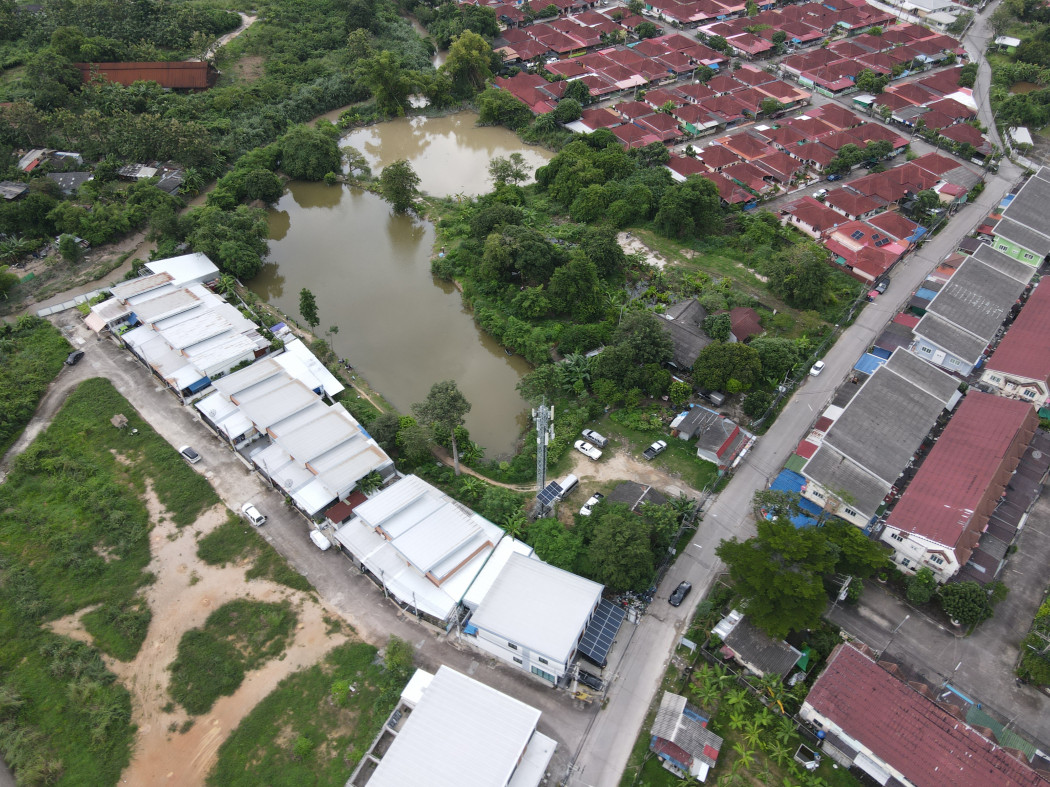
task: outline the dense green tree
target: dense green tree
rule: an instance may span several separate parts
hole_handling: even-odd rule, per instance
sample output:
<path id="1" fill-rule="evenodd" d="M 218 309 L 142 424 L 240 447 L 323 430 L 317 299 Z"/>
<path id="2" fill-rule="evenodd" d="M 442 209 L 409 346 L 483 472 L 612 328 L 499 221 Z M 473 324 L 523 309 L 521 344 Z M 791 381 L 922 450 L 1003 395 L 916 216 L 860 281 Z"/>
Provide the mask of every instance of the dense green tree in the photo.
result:
<path id="1" fill-rule="evenodd" d="M 450 435 L 455 474 L 459 476 L 459 455 L 456 437 L 456 430 L 463 425 L 465 415 L 471 410 L 471 405 L 462 394 L 454 380 L 446 380 L 433 385 L 424 401 L 413 405 L 413 411 L 421 423 L 432 425 L 435 431 Z"/>
<path id="2" fill-rule="evenodd" d="M 663 364 L 670 360 L 673 352 L 673 343 L 668 333 L 662 328 L 658 316 L 647 310 L 636 310 L 626 314 L 613 334 L 612 341 L 616 346 L 628 349 L 631 364 L 637 365 L 654 364 Z"/>
<path id="3" fill-rule="evenodd" d="M 452 43 L 445 61 L 440 70 L 449 76 L 453 84 L 453 94 L 460 98 L 470 98 L 484 89 L 487 82 L 493 75 L 493 53 L 491 45 L 478 34 L 466 29 Z"/>
<path id="4" fill-rule="evenodd" d="M 675 407 L 681 407 L 687 403 L 692 395 L 692 388 L 686 383 L 675 379 L 669 386 L 669 396 L 670 400 Z"/>
<path id="5" fill-rule="evenodd" d="M 626 263 L 626 256 L 621 245 L 619 244 L 615 230 L 601 226 L 592 226 L 587 228 L 579 242 L 581 247 L 589 259 L 595 263 L 600 277 L 608 279 L 616 275 L 621 274 Z"/>
<path id="6" fill-rule="evenodd" d="M 939 591 L 940 602 L 943 610 L 951 619 L 956 620 L 967 626 L 972 626 L 992 617 L 993 613 L 992 599 L 987 590 L 974 581 L 967 581 L 946 584 Z"/>
<path id="7" fill-rule="evenodd" d="M 791 632 L 818 626 L 827 603 L 822 577 L 835 571 L 836 550 L 819 528 L 796 528 L 786 519 L 780 517 L 773 520 L 759 519 L 757 526 L 757 535 L 744 541 L 733 539 L 722 542 L 716 550 L 718 557 L 725 562 L 732 580 L 734 592 L 746 605 L 748 618 L 757 626 L 775 638 L 783 638 Z"/>
<path id="8" fill-rule="evenodd" d="M 668 188 L 660 201 L 658 210 L 654 220 L 658 229 L 664 234 L 670 237 L 682 237 L 694 235 L 709 235 L 721 233 L 723 217 L 720 198 L 717 188 L 713 182 L 703 177 L 694 175 Z"/>
<path id="9" fill-rule="evenodd" d="M 390 202 L 396 213 L 404 213 L 413 207 L 416 198 L 418 194 L 419 177 L 406 160 L 398 160 L 383 169 L 380 176 L 380 190 L 384 198 Z"/>
<path id="10" fill-rule="evenodd" d="M 562 95 L 562 99 L 571 99 L 577 101 L 581 106 L 585 106 L 590 103 L 592 99 L 589 88 L 585 82 L 581 79 L 576 79 L 568 82 Z"/>
<path id="11" fill-rule="evenodd" d="M 854 81 L 858 90 L 874 94 L 880 94 L 890 82 L 890 77 L 886 75 L 880 75 L 868 68 L 864 68 L 856 77 Z"/>
<path id="12" fill-rule="evenodd" d="M 822 307 L 827 299 L 827 286 L 832 272 L 826 261 L 827 252 L 816 244 L 807 241 L 796 244 L 784 252 L 774 256 L 765 269 L 770 289 L 773 293 L 785 299 L 789 305 L 801 309 L 812 309 Z"/>
<path id="13" fill-rule="evenodd" d="M 741 343 L 728 343 L 715 341 L 706 346 L 700 353 L 692 369 L 693 380 L 697 386 L 711 390 L 735 393 L 748 391 L 761 377 L 761 362 L 757 351 L 748 345 Z"/>
<path id="14" fill-rule="evenodd" d="M 572 98 L 566 99 L 564 98 L 559 101 L 554 113 L 555 118 L 559 123 L 564 124 L 572 122 L 580 118 L 582 112 L 582 108 L 579 102 Z"/>
<path id="15" fill-rule="evenodd" d="M 933 572 L 930 568 L 924 566 L 919 569 L 917 573 L 909 578 L 907 582 L 907 599 L 914 604 L 923 604 L 929 602 L 937 591 L 938 584 Z"/>
<path id="16" fill-rule="evenodd" d="M 610 591 L 641 590 L 648 586 L 652 579 L 654 568 L 654 558 L 650 546 L 650 525 L 641 517 L 627 510 L 624 505 L 608 507 L 605 511 L 593 513 L 594 525 L 593 536 L 586 550 L 587 559 L 593 569 L 592 578 L 606 586 Z"/>
<path id="17" fill-rule="evenodd" d="M 800 360 L 800 355 L 797 344 L 789 339 L 773 337 L 755 337 L 748 344 L 757 351 L 761 364 L 762 375 L 767 379 L 782 380 Z"/>
<path id="18" fill-rule="evenodd" d="M 720 342 L 728 342 L 731 337 L 731 332 L 732 328 L 730 316 L 726 313 L 708 315 L 703 321 L 703 329 L 712 340 Z"/>
<path id="19" fill-rule="evenodd" d="M 417 74 L 405 67 L 397 54 L 385 49 L 374 56 L 361 61 L 357 64 L 355 73 L 358 80 L 372 92 L 378 109 L 385 114 L 403 116 L 409 107 L 408 98 L 420 85 Z"/>
<path id="20" fill-rule="evenodd" d="M 540 518 L 528 526 L 526 541 L 533 547 L 540 558 L 550 564 L 568 571 L 574 571 L 582 548 L 579 536 L 567 529 L 559 520 L 550 518 Z"/>
<path id="21" fill-rule="evenodd" d="M 496 186 L 501 186 L 508 183 L 515 184 L 521 183 L 529 178 L 524 158 L 520 152 L 513 152 L 507 157 L 496 156 L 490 162 L 488 169 L 489 174 Z"/>
<path id="22" fill-rule="evenodd" d="M 187 239 L 193 249 L 208 255 L 221 269 L 243 281 L 247 281 L 257 274 L 262 265 L 262 258 L 267 252 L 266 240 L 268 229 L 265 211 L 241 205 L 232 211 L 225 211 L 213 206 L 205 205 L 192 211 L 189 218 L 190 229 Z"/>
<path id="23" fill-rule="evenodd" d="M 548 296 L 553 308 L 561 314 L 570 315 L 582 322 L 588 322 L 598 315 L 600 308 L 600 300 L 599 281 L 595 264 L 582 254 L 577 254 L 568 263 L 556 269 L 551 277 L 548 289 Z"/>
<path id="24" fill-rule="evenodd" d="M 526 126 L 531 122 L 533 115 L 527 106 L 508 92 L 494 88 L 489 88 L 482 92 L 478 97 L 479 115 L 479 123 L 483 125 L 502 125 L 516 131 Z"/>
<path id="25" fill-rule="evenodd" d="M 300 313 L 303 318 L 311 328 L 315 328 L 320 323 L 315 295 L 308 288 L 304 288 L 300 290 L 299 299 L 299 309 Z"/>
<path id="26" fill-rule="evenodd" d="M 279 144 L 281 152 L 281 169 L 290 177 L 297 180 L 319 181 L 323 179 L 328 172 L 340 172 L 342 160 L 338 144 L 339 132 L 331 123 L 320 123 L 315 126 L 299 125 L 292 128 L 280 139 Z"/>
<path id="27" fill-rule="evenodd" d="M 656 24 L 647 20 L 638 24 L 635 28 L 634 32 L 638 37 L 640 39 L 654 38 L 661 35 L 662 31 Z"/>

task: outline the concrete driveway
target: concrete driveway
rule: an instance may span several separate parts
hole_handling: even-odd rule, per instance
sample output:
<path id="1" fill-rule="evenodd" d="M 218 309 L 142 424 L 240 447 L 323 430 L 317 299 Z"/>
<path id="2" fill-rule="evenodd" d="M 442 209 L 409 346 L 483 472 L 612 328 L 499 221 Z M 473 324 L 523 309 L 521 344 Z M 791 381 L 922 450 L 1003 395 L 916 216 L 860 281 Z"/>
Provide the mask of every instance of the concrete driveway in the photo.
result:
<path id="1" fill-rule="evenodd" d="M 325 605 L 348 621 L 362 638 L 381 647 L 392 634 L 415 644 L 417 665 L 432 671 L 444 663 L 541 710 L 540 730 L 560 743 L 551 766 L 552 772 L 565 773 L 571 752 L 575 751 L 599 707 L 573 701 L 565 692 L 552 690 L 542 683 L 471 650 L 432 627 L 420 624 L 384 596 L 383 592 L 337 551 L 320 552 L 309 540 L 309 524 L 254 472 L 247 469 L 234 452 L 201 422 L 194 409 L 185 407 L 140 363 L 110 340 L 97 342 L 76 311 L 66 311 L 52 318 L 72 342 L 84 348 L 87 354 L 77 366 L 64 370 L 43 404 L 36 430 L 44 427 L 76 382 L 92 377 L 108 378 L 150 425 L 174 447 L 190 443 L 203 457 L 193 468 L 205 476 L 228 507 L 236 511 L 245 501 L 252 501 L 269 520 L 258 532 L 281 553 L 290 565 L 310 580 Z"/>
<path id="2" fill-rule="evenodd" d="M 933 685 L 951 684 L 1042 749 L 1050 752 L 1050 713 L 1047 708 L 1048 699 L 1034 687 L 1017 685 L 1013 669 L 1019 656 L 1019 642 L 1027 632 L 1050 579 L 1050 500 L 1041 496 L 1018 538 L 1017 551 L 1011 555 L 1001 578 L 1011 592 L 996 609 L 994 617 L 980 625 L 972 635 L 938 623 L 873 582 L 868 582 L 859 605 L 836 606 L 828 616 L 835 624 L 878 651 L 923 675 Z"/>

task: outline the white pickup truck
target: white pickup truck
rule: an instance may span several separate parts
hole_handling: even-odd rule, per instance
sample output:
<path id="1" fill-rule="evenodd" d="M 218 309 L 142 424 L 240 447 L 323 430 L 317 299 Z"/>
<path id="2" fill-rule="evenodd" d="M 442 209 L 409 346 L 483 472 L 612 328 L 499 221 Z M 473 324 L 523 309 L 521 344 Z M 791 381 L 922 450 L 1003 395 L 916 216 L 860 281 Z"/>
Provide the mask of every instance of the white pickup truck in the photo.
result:
<path id="1" fill-rule="evenodd" d="M 661 439 L 653 443 L 643 452 L 643 456 L 648 460 L 651 460 L 664 451 L 667 447 L 667 443 Z"/>

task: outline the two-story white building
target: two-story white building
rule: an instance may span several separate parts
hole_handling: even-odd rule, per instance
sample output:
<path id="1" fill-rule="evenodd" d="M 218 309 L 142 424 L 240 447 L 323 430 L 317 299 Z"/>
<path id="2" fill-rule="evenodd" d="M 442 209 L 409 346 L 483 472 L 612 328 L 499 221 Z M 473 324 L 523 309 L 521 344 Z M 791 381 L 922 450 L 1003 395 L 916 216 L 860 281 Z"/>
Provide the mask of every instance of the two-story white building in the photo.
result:
<path id="1" fill-rule="evenodd" d="M 981 386 L 997 395 L 1029 402 L 1038 410 L 1050 404 L 1050 286 L 1035 287 L 1020 313 L 988 360 L 982 373 Z"/>
<path id="2" fill-rule="evenodd" d="M 933 299 L 913 332 L 915 337 L 910 351 L 929 362 L 960 376 L 969 375 L 995 337 L 1005 319 L 1031 280 L 1035 269 L 983 245 L 972 256 L 964 261 Z"/>
<path id="3" fill-rule="evenodd" d="M 548 564 L 535 557 L 515 553 L 510 556 L 472 614 L 463 631 L 472 645 L 541 679 L 555 685 L 567 674 L 585 631 L 601 600 L 602 585 Z"/>
<path id="4" fill-rule="evenodd" d="M 972 390 L 963 400 L 888 518 L 880 539 L 894 550 L 893 559 L 900 570 L 914 574 L 920 567 L 928 567 L 940 583 L 957 574 L 970 558 L 995 509 L 1038 426 L 1038 418 L 1034 410 L 1024 402 L 1010 400 Z"/>

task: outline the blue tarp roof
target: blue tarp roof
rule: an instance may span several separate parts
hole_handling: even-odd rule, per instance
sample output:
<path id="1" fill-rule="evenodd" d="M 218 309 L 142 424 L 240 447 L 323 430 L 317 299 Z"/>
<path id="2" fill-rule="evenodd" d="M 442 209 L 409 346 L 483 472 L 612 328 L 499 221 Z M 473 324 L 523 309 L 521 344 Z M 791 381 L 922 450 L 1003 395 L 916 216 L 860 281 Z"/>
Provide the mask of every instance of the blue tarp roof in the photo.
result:
<path id="1" fill-rule="evenodd" d="M 1016 194 L 1010 194 L 1005 196 L 999 204 L 999 207 L 1004 209 L 1010 205 L 1014 198 L 1015 198 Z"/>
<path id="2" fill-rule="evenodd" d="M 916 292 L 916 296 L 925 300 L 930 301 L 937 295 L 936 291 L 920 287 Z"/>
<path id="3" fill-rule="evenodd" d="M 887 358 L 881 357 L 872 353 L 864 353 L 854 366 L 854 369 L 869 375 L 873 374 L 882 364 L 886 362 Z"/>
<path id="4" fill-rule="evenodd" d="M 908 241 L 916 242 L 925 235 L 929 231 L 924 227 L 920 226 L 915 229 L 912 235 L 907 238 Z"/>
<path id="5" fill-rule="evenodd" d="M 790 470 L 783 469 L 773 482 L 770 489 L 774 491 L 780 491 L 798 494 L 805 482 L 803 476 Z M 822 512 L 822 508 L 811 501 L 799 496 L 798 501 L 805 513 L 789 518 L 793 525 L 797 528 L 816 525 Z"/>

